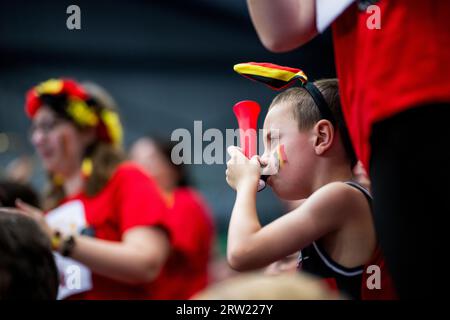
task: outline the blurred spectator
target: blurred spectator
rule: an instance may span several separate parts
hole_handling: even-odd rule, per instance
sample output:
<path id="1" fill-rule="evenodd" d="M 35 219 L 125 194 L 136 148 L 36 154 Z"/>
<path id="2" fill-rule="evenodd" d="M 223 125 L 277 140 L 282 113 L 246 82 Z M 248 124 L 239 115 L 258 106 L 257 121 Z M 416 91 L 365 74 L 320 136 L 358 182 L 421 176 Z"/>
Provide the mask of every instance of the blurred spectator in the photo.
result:
<path id="1" fill-rule="evenodd" d="M 6 176 L 9 179 L 21 183 L 29 183 L 33 173 L 34 168 L 33 161 L 30 156 L 22 156 L 15 159 L 8 164 L 5 170 Z"/>
<path id="2" fill-rule="evenodd" d="M 22 201 L 15 201 L 22 213 L 38 222 L 51 242 L 60 274 L 60 283 L 58 298 L 83 299 L 151 299 L 155 293 L 152 283 L 159 275 L 166 261 L 170 246 L 165 220 L 167 209 L 155 183 L 135 165 L 123 162 L 122 137 L 122 127 L 115 102 L 105 90 L 93 83 L 79 83 L 70 79 L 51 79 L 34 87 L 26 94 L 26 112 L 32 122 L 31 141 L 36 150 L 49 177 L 49 190 L 45 196 L 44 206 L 47 211 L 44 217 L 41 211 Z"/>
<path id="3" fill-rule="evenodd" d="M 271 277 L 257 273 L 245 273 L 211 286 L 192 298 L 196 300 L 292 300 L 334 300 L 343 298 L 336 293 L 327 288 L 326 285 L 319 280 L 304 274 L 285 274 Z"/>
<path id="4" fill-rule="evenodd" d="M 5 180 L 0 180 L 0 207 L 15 207 L 15 203 L 16 199 L 20 199 L 25 202 L 35 207 L 40 208 L 40 203 L 39 198 L 37 194 L 29 185 L 17 182 Z"/>
<path id="5" fill-rule="evenodd" d="M 31 219 L 22 215 L 13 209 L 0 208 L 0 300 L 52 300 L 56 299 L 58 287 L 58 274 L 52 253 L 50 241 L 36 223 Z"/>
<path id="6" fill-rule="evenodd" d="M 209 269 L 210 279 L 210 283 L 217 283 L 228 279 L 241 274 L 241 273 L 231 268 L 225 256 L 219 252 L 216 252 L 212 262 L 210 264 Z"/>
<path id="7" fill-rule="evenodd" d="M 208 280 L 208 266 L 211 255 L 214 232 L 210 211 L 206 203 L 196 190 L 190 186 L 183 164 L 179 165 L 172 164 L 171 156 L 172 144 L 163 140 L 147 137 L 143 137 L 135 142 L 130 151 L 130 158 L 142 166 L 156 181 L 162 190 L 170 210 L 169 219 L 173 248 L 168 263 L 169 267 L 164 270 L 162 276 L 157 284 L 158 299 L 186 299 L 206 287 Z"/>

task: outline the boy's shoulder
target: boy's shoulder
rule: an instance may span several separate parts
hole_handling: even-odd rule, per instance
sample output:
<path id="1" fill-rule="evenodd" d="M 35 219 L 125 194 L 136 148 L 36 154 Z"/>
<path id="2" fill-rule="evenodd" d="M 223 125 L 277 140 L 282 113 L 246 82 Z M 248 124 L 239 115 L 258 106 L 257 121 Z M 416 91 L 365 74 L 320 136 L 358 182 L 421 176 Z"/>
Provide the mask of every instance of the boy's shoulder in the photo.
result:
<path id="1" fill-rule="evenodd" d="M 357 188 L 353 185 L 357 185 L 357 183 L 351 182 L 334 181 L 324 185 L 315 191 L 308 199 L 315 195 L 318 195 L 324 197 L 337 197 L 349 200 L 351 200 L 355 197 L 362 198 L 362 199 L 366 198 L 363 192 L 360 188 L 363 189 L 364 187 Z"/>
<path id="2" fill-rule="evenodd" d="M 370 206 L 366 197 L 362 191 L 344 182 L 331 182 L 319 188 L 304 202 L 303 206 L 317 214 L 325 216 L 328 215 L 332 215 L 333 217 L 340 216 L 342 217 L 357 214 L 363 210 L 370 210 Z"/>

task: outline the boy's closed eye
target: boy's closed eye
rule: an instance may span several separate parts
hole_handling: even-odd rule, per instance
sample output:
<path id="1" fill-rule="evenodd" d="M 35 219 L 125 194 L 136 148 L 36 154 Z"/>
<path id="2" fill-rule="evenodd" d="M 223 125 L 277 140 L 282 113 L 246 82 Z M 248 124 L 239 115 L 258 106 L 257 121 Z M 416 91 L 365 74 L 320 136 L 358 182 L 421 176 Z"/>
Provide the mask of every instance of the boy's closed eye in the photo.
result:
<path id="1" fill-rule="evenodd" d="M 274 131 L 275 130 L 270 130 L 266 135 L 265 144 L 266 142 L 266 149 L 270 151 L 274 145 L 278 144 L 280 137 L 278 130 Z"/>

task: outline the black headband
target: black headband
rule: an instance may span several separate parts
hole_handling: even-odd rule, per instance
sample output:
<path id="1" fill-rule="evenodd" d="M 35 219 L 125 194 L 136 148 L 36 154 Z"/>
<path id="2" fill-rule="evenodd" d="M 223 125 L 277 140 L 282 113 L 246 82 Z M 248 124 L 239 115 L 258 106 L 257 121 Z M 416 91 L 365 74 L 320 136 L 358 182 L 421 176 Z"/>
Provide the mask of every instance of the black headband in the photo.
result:
<path id="1" fill-rule="evenodd" d="M 311 82 L 304 82 L 306 83 L 302 83 L 302 87 L 308 92 L 314 101 L 319 110 L 322 119 L 328 120 L 333 124 L 337 123 L 336 122 L 335 118 L 328 104 L 319 89 Z"/>

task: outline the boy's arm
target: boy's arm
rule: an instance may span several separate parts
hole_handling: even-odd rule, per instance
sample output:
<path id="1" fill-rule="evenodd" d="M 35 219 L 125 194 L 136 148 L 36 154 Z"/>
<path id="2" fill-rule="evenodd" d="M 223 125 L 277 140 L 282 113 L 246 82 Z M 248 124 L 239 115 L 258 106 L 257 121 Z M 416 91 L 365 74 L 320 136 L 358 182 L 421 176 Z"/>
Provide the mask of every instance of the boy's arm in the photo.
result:
<path id="1" fill-rule="evenodd" d="M 259 178 L 260 178 L 260 164 L 256 156 L 250 160 L 246 158 L 239 148 L 233 146 L 228 148 L 228 152 L 231 158 L 227 163 L 226 178 L 228 184 L 237 191 L 235 203 L 233 208 L 228 231 L 227 248 L 228 261 L 233 266 L 234 257 L 236 254 L 240 255 L 239 251 L 241 247 L 241 243 L 245 243 L 249 235 L 256 233 L 261 229 L 256 209 L 256 196 Z"/>
<path id="2" fill-rule="evenodd" d="M 241 261 L 246 259 L 242 259 L 247 253 L 248 247 L 244 245 L 248 240 L 250 238 L 261 230 L 261 227 L 257 213 L 256 206 L 256 199 L 257 185 L 246 183 L 237 192 L 236 198 L 229 224 L 227 246 L 227 258 L 230 265 L 237 270 L 241 269 L 240 265 Z"/>
<path id="3" fill-rule="evenodd" d="M 312 39 L 317 33 L 315 14 L 315 0 L 247 0 L 249 10 L 252 21 L 260 39 L 264 46 L 269 50 L 275 52 L 285 52 L 297 48 Z"/>
<path id="4" fill-rule="evenodd" d="M 242 181 L 237 189 L 237 196 L 229 226 L 228 237 L 227 255 L 229 264 L 236 270 L 246 270 L 260 268 L 304 248 L 311 243 L 329 233 L 339 229 L 346 222 L 353 212 L 360 212 L 365 204 L 362 197 L 350 187 L 342 183 L 332 183 L 323 187 L 306 200 L 301 206 L 263 227 L 260 225 L 256 210 L 256 184 L 254 180 L 242 177 L 243 170 L 240 175 Z M 229 171 L 234 174 L 229 165 Z"/>

